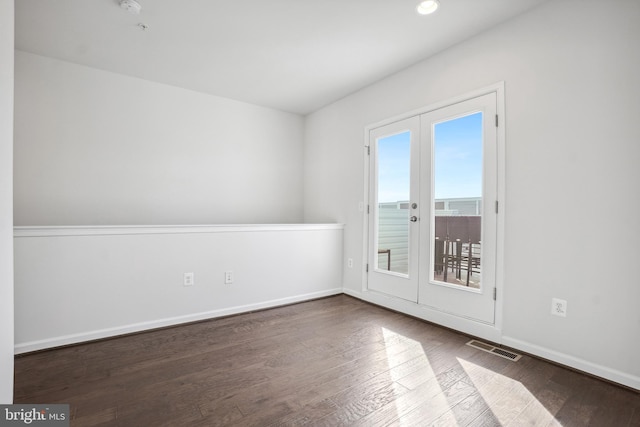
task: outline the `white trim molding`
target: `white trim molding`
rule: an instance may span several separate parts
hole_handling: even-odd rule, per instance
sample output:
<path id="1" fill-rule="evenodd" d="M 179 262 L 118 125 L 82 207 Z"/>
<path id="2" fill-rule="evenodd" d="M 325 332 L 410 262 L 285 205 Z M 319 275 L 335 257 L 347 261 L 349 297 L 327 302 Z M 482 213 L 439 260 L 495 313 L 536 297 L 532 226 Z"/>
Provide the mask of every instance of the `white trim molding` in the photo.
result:
<path id="1" fill-rule="evenodd" d="M 188 323 L 202 321 L 276 307 L 291 304 L 342 294 L 342 288 L 335 288 L 329 290 L 307 294 L 299 295 L 252 304 L 231 307 L 215 310 L 173 317 L 103 329 L 90 331 L 74 334 L 53 337 L 41 340 L 27 342 L 15 345 L 15 354 L 20 354 L 52 348 L 118 336 Z"/>
<path id="2" fill-rule="evenodd" d="M 343 224 L 291 224 L 255 225 L 49 227 L 17 227 L 14 232 L 15 266 L 15 352 L 20 353 L 233 314 L 342 293 L 343 253 Z"/>
<path id="3" fill-rule="evenodd" d="M 153 234 L 181 234 L 204 233 L 251 232 L 298 231 L 336 230 L 344 229 L 344 224 L 231 224 L 227 225 L 131 225 L 109 226 L 14 226 L 14 238 L 29 237 L 70 236 L 122 235 Z"/>
<path id="4" fill-rule="evenodd" d="M 344 293 L 367 302 L 410 315 L 423 320 L 461 332 L 470 336 L 490 341 L 536 357 L 610 381 L 635 389 L 640 391 L 640 377 L 601 365 L 515 338 L 501 335 L 501 331 L 491 325 L 485 325 L 478 322 L 470 321 L 397 298 L 371 291 L 359 292 L 345 288 Z"/>
<path id="5" fill-rule="evenodd" d="M 493 325 L 487 324 L 457 316 L 422 305 L 374 291 L 367 291 L 359 292 L 345 288 L 344 293 L 359 299 L 427 321 L 448 328 L 476 337 L 484 339 L 499 344 L 501 340 L 501 331 Z"/>
<path id="6" fill-rule="evenodd" d="M 502 344 L 516 350 L 536 356 L 562 365 L 567 366 L 604 379 L 618 383 L 640 391 L 640 377 L 613 369 L 573 356 L 569 355 L 512 337 L 502 336 Z"/>

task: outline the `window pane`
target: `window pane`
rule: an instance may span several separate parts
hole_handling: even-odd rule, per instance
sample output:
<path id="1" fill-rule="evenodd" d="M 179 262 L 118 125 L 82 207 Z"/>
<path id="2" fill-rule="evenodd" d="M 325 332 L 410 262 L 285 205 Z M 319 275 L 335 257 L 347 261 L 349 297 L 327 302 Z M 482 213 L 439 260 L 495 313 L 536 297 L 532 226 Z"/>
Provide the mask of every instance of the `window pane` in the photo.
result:
<path id="1" fill-rule="evenodd" d="M 436 124 L 433 130 L 433 195 L 432 207 L 434 228 L 432 245 L 434 252 L 432 274 L 431 280 L 450 284 L 480 288 L 481 278 L 481 249 L 482 163 L 483 134 L 482 123 L 482 112 L 473 114 Z"/>
<path id="2" fill-rule="evenodd" d="M 378 139 L 376 143 L 378 168 L 377 183 L 377 216 L 378 220 L 377 233 L 377 251 L 378 255 L 376 269 L 404 274 L 408 274 L 409 268 L 409 211 L 410 183 L 410 155 L 411 133 L 407 131 L 402 133 Z"/>

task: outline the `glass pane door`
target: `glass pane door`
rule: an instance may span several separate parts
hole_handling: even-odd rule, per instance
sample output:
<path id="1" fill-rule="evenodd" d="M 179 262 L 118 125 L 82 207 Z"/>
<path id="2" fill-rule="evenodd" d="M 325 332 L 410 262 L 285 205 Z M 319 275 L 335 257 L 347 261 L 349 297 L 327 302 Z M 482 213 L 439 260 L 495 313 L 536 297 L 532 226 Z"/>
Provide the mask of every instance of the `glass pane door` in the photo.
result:
<path id="1" fill-rule="evenodd" d="M 411 136 L 409 130 L 398 134 L 380 138 L 375 141 L 376 146 L 378 168 L 377 181 L 377 254 L 375 268 L 397 273 L 407 275 L 409 267 L 409 219 Z"/>
<path id="2" fill-rule="evenodd" d="M 481 281 L 482 236 L 483 138 L 483 112 L 477 112 L 468 115 L 437 123 L 433 125 L 432 187 L 432 219 L 434 226 L 432 246 L 434 253 L 431 281 L 479 289 Z"/>
<path id="3" fill-rule="evenodd" d="M 368 289 L 410 301 L 417 302 L 418 295 L 419 249 L 420 240 L 418 211 L 419 185 L 419 131 L 420 121 L 418 116 L 372 129 L 369 133 L 370 163 L 370 176 L 369 259 Z"/>
<path id="4" fill-rule="evenodd" d="M 421 188 L 423 204 L 423 225 L 421 229 L 419 303 L 449 314 L 490 324 L 494 322 L 495 308 L 494 298 L 496 263 L 497 216 L 494 206 L 497 196 L 497 160 L 496 93 L 490 93 L 444 107 L 421 115 Z"/>

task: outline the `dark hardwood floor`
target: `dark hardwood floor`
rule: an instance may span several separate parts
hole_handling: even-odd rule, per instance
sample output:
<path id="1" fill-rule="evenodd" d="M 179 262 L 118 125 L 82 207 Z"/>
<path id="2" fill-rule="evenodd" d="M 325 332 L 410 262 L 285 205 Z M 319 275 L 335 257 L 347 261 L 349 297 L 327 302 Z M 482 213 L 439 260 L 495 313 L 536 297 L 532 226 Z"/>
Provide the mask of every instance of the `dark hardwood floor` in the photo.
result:
<path id="1" fill-rule="evenodd" d="M 410 426 L 640 426 L 640 394 L 528 356 L 515 362 L 466 346 L 466 336 L 342 295 L 295 305 L 26 355 L 15 359 L 15 403 L 69 403 L 71 408 L 72 426 L 295 426 L 299 425 L 326 426 L 344 425 L 365 426 L 405 425 Z"/>

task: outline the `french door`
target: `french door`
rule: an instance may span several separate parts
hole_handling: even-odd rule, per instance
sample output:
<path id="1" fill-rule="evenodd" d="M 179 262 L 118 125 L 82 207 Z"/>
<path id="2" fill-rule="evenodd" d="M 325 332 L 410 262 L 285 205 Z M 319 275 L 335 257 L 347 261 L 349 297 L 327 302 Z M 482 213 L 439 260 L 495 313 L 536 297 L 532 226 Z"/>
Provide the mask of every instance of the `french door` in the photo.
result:
<path id="1" fill-rule="evenodd" d="M 370 214 L 374 218 L 369 223 L 370 247 L 368 287 L 373 290 L 416 302 L 418 297 L 419 251 L 419 237 L 418 206 L 414 203 L 419 199 L 420 155 L 420 118 L 416 116 L 375 129 L 370 132 L 370 151 L 372 180 L 370 184 Z"/>
<path id="2" fill-rule="evenodd" d="M 373 129 L 369 132 L 370 162 L 370 203 L 367 288 L 458 316 L 490 324 L 494 322 L 497 239 L 497 95 L 492 92 Z"/>

